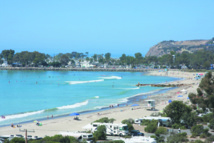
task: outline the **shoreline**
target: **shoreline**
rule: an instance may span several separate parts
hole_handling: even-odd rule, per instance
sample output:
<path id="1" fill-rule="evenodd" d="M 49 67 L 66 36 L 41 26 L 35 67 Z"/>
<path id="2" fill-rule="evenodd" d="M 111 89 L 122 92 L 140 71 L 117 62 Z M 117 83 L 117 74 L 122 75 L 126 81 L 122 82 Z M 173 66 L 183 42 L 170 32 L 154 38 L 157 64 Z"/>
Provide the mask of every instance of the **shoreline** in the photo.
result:
<path id="1" fill-rule="evenodd" d="M 61 68 L 51 67 L 53 68 L 45 67 L 0 67 L 0 70 L 39 70 L 43 71 L 41 70 L 48 71 L 96 71 L 94 72 L 99 71 L 106 71 L 123 72 L 145 72 L 159 70 L 161 69 L 141 69 L 125 68 Z"/>
<path id="2" fill-rule="evenodd" d="M 85 129 L 81 128 L 94 121 L 103 117 L 114 118 L 116 119 L 115 123 L 120 123 L 123 119 L 134 118 L 132 119 L 138 118 L 144 116 L 148 116 L 154 111 L 149 111 L 145 109 L 146 105 L 144 102 L 145 99 L 140 99 L 138 98 L 142 96 L 138 95 L 140 96 L 129 97 L 134 100 L 134 103 L 138 103 L 140 106 L 135 107 L 128 106 L 120 106 L 122 107 L 101 110 L 84 113 L 80 115 L 80 121 L 75 121 L 72 116 L 59 117 L 55 117 L 52 119 L 48 119 L 41 121 L 43 124 L 43 126 L 39 127 L 36 126 L 35 123 L 28 123 L 22 124 L 22 129 L 32 130 L 36 131 L 29 134 L 34 135 L 45 137 L 44 136 L 46 135 L 51 136 L 56 134 L 60 132 L 61 131 L 80 131 Z M 156 102 L 156 107 L 160 112 L 167 104 L 168 106 L 168 101 L 169 99 L 176 100 L 180 100 L 185 102 L 188 101 L 187 98 L 187 94 L 184 94 L 182 98 L 177 98 L 177 94 L 176 93 L 184 88 L 192 91 L 196 91 L 195 89 L 197 88 L 197 84 L 195 84 L 191 87 L 182 87 L 174 88 L 169 90 L 169 89 L 165 92 L 156 93 L 151 96 L 147 95 L 147 99 L 154 99 Z M 185 79 L 177 81 L 178 80 L 171 82 L 184 82 L 194 83 L 199 82 L 188 78 L 193 73 L 186 73 L 178 71 L 176 71 L 179 74 L 169 74 L 168 76 L 170 77 L 185 78 Z M 3 126 L 5 127 L 0 127 L 0 134 L 24 134 L 21 132 L 19 132 L 19 128 L 12 128 L 9 126 Z M 149 75 L 153 75 L 162 76 L 163 73 L 157 72 L 153 72 L 146 74 Z M 142 127 L 142 129 L 138 129 L 144 132 Z M 138 102 L 134 99 L 139 99 Z M 174 71 L 169 71 L 171 72 L 169 73 L 174 72 Z M 134 108 L 134 110 L 131 109 Z"/>
<path id="3" fill-rule="evenodd" d="M 141 93 L 127 97 L 127 101 L 122 103 L 118 103 L 114 105 L 114 108 L 119 108 L 124 107 L 128 105 L 128 106 L 135 103 L 140 101 L 141 100 L 145 100 L 148 98 L 146 97 L 151 97 L 156 95 L 159 94 L 167 92 L 176 88 L 178 87 L 170 87 L 168 88 L 158 89 L 151 92 L 143 93 Z M 76 112 L 82 115 L 93 113 L 105 111 L 112 109 L 107 106 L 106 106 L 104 107 L 103 107 L 99 109 L 83 110 L 85 111 Z M 35 120 L 41 121 L 50 120 L 46 118 L 40 118 L 36 119 L 35 117 L 35 119 L 27 121 L 20 122 L 16 123 L 15 122 L 12 124 L 25 124 L 33 122 Z M 55 116 L 54 117 L 55 119 L 60 118 L 69 117 L 71 113 L 70 114 L 66 114 Z M 10 124 L 6 124 L 4 125 L 0 125 L 0 129 L 2 127 L 10 126 Z M 172 82 L 177 81 L 179 80 L 173 80 L 175 81 L 170 81 Z M 147 98 L 142 98 L 145 97 Z M 120 106 L 115 106 L 118 105 Z M 32 111 L 35 112 L 37 111 Z M 12 114 L 15 115 L 17 114 Z M 20 112 L 19 114 L 21 114 Z"/>

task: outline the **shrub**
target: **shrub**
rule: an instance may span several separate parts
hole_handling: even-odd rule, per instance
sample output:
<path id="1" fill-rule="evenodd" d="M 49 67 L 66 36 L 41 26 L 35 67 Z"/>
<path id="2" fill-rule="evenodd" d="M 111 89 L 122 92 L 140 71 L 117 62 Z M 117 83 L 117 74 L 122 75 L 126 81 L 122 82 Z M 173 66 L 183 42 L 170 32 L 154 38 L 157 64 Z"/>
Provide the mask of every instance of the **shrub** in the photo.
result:
<path id="1" fill-rule="evenodd" d="M 155 132 L 157 129 L 157 122 L 153 121 L 154 122 L 150 122 L 145 129 L 146 132 L 151 133 L 155 133 Z"/>
<path id="2" fill-rule="evenodd" d="M 181 126 L 180 129 L 186 129 L 186 127 L 185 126 Z"/>
<path id="3" fill-rule="evenodd" d="M 214 135 L 211 136 L 206 138 L 205 143 L 210 143 L 214 141 Z"/>
<path id="4" fill-rule="evenodd" d="M 107 123 L 112 123 L 116 120 L 112 118 L 110 120 L 108 117 L 104 117 L 100 119 L 99 119 L 93 122 Z"/>
<path id="5" fill-rule="evenodd" d="M 213 119 L 211 120 L 210 120 L 209 124 L 209 128 L 212 129 L 214 129 L 214 119 Z"/>
<path id="6" fill-rule="evenodd" d="M 176 134 L 171 134 L 167 139 L 167 143 L 177 143 L 184 142 L 188 142 L 188 140 L 186 134 L 180 133 Z"/>
<path id="7" fill-rule="evenodd" d="M 152 138 L 156 138 L 156 136 L 154 135 L 149 136 Z"/>
<path id="8" fill-rule="evenodd" d="M 202 134 L 201 133 L 200 138 L 206 138 L 206 134 Z"/>
<path id="9" fill-rule="evenodd" d="M 163 127 L 159 127 L 156 131 L 155 134 L 167 134 L 167 129 Z"/>
<path id="10" fill-rule="evenodd" d="M 191 138 L 196 138 L 197 136 L 197 134 L 193 133 L 192 132 Z"/>
<path id="11" fill-rule="evenodd" d="M 204 123 L 205 122 L 209 122 L 214 118 L 214 114 L 212 113 L 208 113 L 210 114 L 207 114 L 202 117 Z"/>
<path id="12" fill-rule="evenodd" d="M 172 125 L 172 128 L 175 129 L 179 129 L 181 126 L 182 125 L 176 123 Z"/>
<path id="13" fill-rule="evenodd" d="M 204 132 L 204 129 L 203 125 L 195 125 L 197 126 L 193 126 L 191 129 L 191 133 L 196 135 L 197 136 L 198 136 Z"/>
<path id="14" fill-rule="evenodd" d="M 12 143 L 25 143 L 25 142 L 24 138 L 20 138 L 16 137 L 14 138 L 9 142 Z"/>
<path id="15" fill-rule="evenodd" d="M 131 119 L 126 119 L 121 122 L 124 124 L 129 124 L 127 123 L 133 124 L 134 122 L 134 120 L 130 118 Z"/>

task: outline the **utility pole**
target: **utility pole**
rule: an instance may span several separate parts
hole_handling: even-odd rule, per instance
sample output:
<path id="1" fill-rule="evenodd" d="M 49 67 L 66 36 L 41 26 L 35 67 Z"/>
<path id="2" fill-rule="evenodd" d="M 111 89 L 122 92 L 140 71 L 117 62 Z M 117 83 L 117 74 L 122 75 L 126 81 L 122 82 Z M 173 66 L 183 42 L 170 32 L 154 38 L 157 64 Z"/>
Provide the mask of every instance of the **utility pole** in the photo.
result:
<path id="1" fill-rule="evenodd" d="M 27 128 L 25 131 L 25 143 L 27 143 Z"/>

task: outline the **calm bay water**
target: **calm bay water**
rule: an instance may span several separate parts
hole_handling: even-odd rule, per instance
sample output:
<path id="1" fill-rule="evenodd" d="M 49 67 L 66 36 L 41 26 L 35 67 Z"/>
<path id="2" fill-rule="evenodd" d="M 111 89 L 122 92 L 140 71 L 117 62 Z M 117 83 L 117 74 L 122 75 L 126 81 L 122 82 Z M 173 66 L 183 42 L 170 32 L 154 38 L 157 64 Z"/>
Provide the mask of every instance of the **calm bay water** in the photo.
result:
<path id="1" fill-rule="evenodd" d="M 4 115 L 6 119 L 0 118 L 0 125 L 15 123 L 37 119 L 49 117 L 52 115 L 57 116 L 68 114 L 74 112 L 97 109 L 108 106 L 112 104 L 122 103 L 126 102 L 129 97 L 142 93 L 146 93 L 156 91 L 163 88 L 153 87 L 137 87 L 135 86 L 138 82 L 143 83 L 162 83 L 178 79 L 167 77 L 147 76 L 139 72 L 83 72 L 61 71 L 12 71 L 2 70 L 0 73 L 0 115 Z"/>

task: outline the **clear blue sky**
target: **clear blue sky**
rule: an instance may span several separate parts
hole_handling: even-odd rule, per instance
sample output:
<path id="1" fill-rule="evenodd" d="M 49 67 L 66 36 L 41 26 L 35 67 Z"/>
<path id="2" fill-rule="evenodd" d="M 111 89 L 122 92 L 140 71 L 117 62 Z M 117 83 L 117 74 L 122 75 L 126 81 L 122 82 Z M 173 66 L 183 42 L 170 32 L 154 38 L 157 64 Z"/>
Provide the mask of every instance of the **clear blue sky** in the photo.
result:
<path id="1" fill-rule="evenodd" d="M 31 51 L 37 51 L 52 54 L 52 55 L 60 52 L 64 53 L 73 51 L 103 54 L 107 52 L 111 52 L 113 56 L 119 56 L 124 53 L 128 55 L 133 55 L 137 52 L 141 52 L 144 56 L 147 53 L 150 47 L 164 40 L 180 40 L 203 39 L 211 39 L 214 35 L 214 0 L 74 0 L 5 0 L 0 2 L 0 52 L 4 49 L 13 49 L 17 52 L 26 50 Z"/>

